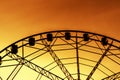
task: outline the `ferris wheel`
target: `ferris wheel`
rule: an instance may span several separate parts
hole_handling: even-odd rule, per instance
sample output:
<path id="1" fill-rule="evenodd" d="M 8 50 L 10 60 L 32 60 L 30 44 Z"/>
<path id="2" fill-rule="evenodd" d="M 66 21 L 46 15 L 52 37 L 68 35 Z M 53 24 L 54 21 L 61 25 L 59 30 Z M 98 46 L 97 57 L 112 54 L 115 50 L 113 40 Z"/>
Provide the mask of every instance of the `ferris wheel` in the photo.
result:
<path id="1" fill-rule="evenodd" d="M 58 30 L 56 31 L 52 31 L 35 34 L 24 38 L 17 41 L 11 44 L 2 50 L 0 52 L 0 80 L 120 80 L 120 41 L 107 36 L 90 32 L 85 31 L 73 30 Z"/>

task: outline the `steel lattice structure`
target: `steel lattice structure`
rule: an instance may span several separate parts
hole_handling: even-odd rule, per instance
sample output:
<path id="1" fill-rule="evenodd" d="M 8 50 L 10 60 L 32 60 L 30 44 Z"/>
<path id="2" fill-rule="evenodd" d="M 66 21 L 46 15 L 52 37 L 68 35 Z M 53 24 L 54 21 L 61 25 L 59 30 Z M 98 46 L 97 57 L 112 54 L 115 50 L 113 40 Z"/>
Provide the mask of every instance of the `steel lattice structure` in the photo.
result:
<path id="1" fill-rule="evenodd" d="M 107 36 L 90 32 L 75 30 L 60 30 L 56 31 L 50 31 L 32 35 L 15 42 L 11 44 L 2 50 L 0 52 L 0 80 L 51 80 L 120 80 L 120 41 Z"/>

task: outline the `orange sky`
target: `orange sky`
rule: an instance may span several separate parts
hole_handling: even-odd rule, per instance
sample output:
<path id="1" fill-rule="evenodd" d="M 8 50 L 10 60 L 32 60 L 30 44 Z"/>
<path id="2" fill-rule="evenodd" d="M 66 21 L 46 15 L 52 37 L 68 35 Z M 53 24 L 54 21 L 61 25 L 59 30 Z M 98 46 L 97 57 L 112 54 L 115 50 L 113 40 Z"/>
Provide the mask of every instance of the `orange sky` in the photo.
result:
<path id="1" fill-rule="evenodd" d="M 0 49 L 1 51 L 3 48 L 16 41 L 27 36 L 38 33 L 52 30 L 69 29 L 80 30 L 93 32 L 97 33 L 102 34 L 113 37 L 113 38 L 120 39 L 119 35 L 120 33 L 120 8 L 120 0 L 0 0 L 0 46 L 1 44 Z"/>
<path id="2" fill-rule="evenodd" d="M 120 29 L 120 4 L 120 0 L 1 0 L 0 3 L 0 45 L 2 45 L 0 48 L 1 49 L 13 42 L 29 35 L 41 32 L 53 30 L 66 29 L 74 29 L 87 31 L 94 32 L 107 35 L 117 39 L 120 39 L 120 37 L 117 35 L 120 34 L 119 28 Z"/>

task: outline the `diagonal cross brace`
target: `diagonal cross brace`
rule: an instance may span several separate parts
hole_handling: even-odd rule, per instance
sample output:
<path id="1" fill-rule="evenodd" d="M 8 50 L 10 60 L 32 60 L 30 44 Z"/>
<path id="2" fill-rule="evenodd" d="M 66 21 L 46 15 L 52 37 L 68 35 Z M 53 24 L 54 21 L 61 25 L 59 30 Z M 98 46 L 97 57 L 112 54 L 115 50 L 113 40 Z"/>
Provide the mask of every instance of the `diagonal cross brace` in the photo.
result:
<path id="1" fill-rule="evenodd" d="M 119 72 L 117 73 L 116 73 L 103 79 L 101 80 L 109 80 L 120 79 L 120 72 Z"/>
<path id="2" fill-rule="evenodd" d="M 74 80 L 72 76 L 63 64 L 54 52 L 50 47 L 48 49 L 50 54 L 54 60 L 60 68 L 67 78 L 69 80 Z"/>
<path id="3" fill-rule="evenodd" d="M 52 73 L 37 65 L 23 58 L 18 55 L 14 54 L 9 54 L 8 56 L 17 61 L 19 62 L 23 61 L 22 62 L 21 64 L 26 66 L 31 69 L 35 71 L 48 78 L 51 80 L 64 80 L 62 78 Z"/>
<path id="4" fill-rule="evenodd" d="M 0 75 L 0 80 L 3 80 L 1 76 Z"/>
<path id="5" fill-rule="evenodd" d="M 98 67 L 100 63 L 101 63 L 103 59 L 106 55 L 110 48 L 111 48 L 113 41 L 112 41 L 110 45 L 108 47 L 100 58 L 99 60 L 93 69 L 88 76 L 86 80 L 90 80 L 90 79 Z"/>
<path id="6" fill-rule="evenodd" d="M 62 71 L 68 80 L 74 80 L 74 78 L 72 76 L 63 64 L 55 53 L 51 48 L 52 46 L 49 45 L 46 41 L 42 41 L 43 43 L 46 47 L 48 51 L 54 60 Z M 52 43 L 52 45 L 53 45 L 53 44 Z"/>
<path id="7" fill-rule="evenodd" d="M 8 80 L 13 80 L 16 76 L 22 67 L 24 65 L 18 64 L 14 69 L 7 79 Z"/>

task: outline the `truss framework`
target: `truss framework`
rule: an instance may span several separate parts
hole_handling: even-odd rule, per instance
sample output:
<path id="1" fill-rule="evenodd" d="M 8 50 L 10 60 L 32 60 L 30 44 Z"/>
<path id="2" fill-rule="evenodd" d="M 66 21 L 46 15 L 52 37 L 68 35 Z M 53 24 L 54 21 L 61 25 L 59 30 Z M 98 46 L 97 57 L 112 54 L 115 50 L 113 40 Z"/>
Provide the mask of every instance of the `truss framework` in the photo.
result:
<path id="1" fill-rule="evenodd" d="M 103 79 L 101 80 L 119 80 L 120 78 L 120 72 L 119 72 L 117 73 L 116 73 Z"/>
<path id="2" fill-rule="evenodd" d="M 43 43 L 46 47 L 52 57 L 57 64 L 60 68 L 67 78 L 69 80 L 74 80 L 72 76 L 71 75 L 63 64 L 55 53 L 52 49 L 50 45 L 48 44 L 46 43 L 48 42 L 42 41 Z"/>
<path id="3" fill-rule="evenodd" d="M 109 50 L 112 44 L 114 42 L 111 42 L 111 45 L 108 46 L 108 47 L 100 58 L 99 60 L 93 69 L 90 73 L 86 80 L 89 80 L 96 70 L 103 59 Z"/>
<path id="4" fill-rule="evenodd" d="M 78 77 L 76 79 L 80 80 L 81 77 L 80 76 L 84 73 L 81 73 L 80 68 L 81 70 L 80 65 L 89 66 L 87 67 L 92 67 L 90 74 L 87 74 L 86 80 L 94 79 L 92 77 L 96 70 L 98 70 L 104 74 L 105 76 L 109 76 L 101 80 L 109 80 L 116 79 L 120 78 L 119 73 L 120 75 L 120 72 L 116 73 L 112 70 L 109 69 L 109 68 L 102 64 L 103 58 L 105 57 L 109 59 L 117 65 L 120 66 L 120 62 L 118 61 L 117 61 L 119 58 L 120 60 L 120 53 L 114 53 L 113 51 L 116 50 L 116 52 L 120 51 L 119 50 L 120 41 L 106 36 L 94 33 L 82 31 L 72 30 L 61 30 L 57 31 L 53 31 L 42 33 L 37 34 L 30 36 L 29 36 L 18 41 L 12 44 L 0 51 L 1 56 L 1 60 L 8 56 L 12 59 L 20 63 L 16 65 L 7 65 L 8 68 L 10 66 L 16 66 L 9 76 L 8 76 L 7 80 L 14 79 L 14 78 L 19 72 L 22 67 L 22 66 L 26 66 L 31 69 L 40 74 L 38 76 L 36 79 L 36 80 L 42 76 L 42 75 L 48 78 L 48 79 L 55 80 L 62 80 L 66 79 L 71 80 L 75 80 L 75 79 L 71 73 L 67 69 L 65 65 L 60 58 L 56 55 L 56 51 L 62 51 L 71 50 L 75 49 L 76 51 L 76 62 L 75 62 L 77 65 L 77 73 Z M 57 65 L 61 70 L 64 73 L 65 77 L 60 77 L 57 75 L 53 73 L 48 70 L 47 70 L 32 62 L 31 61 L 47 53 L 48 52 L 49 52 L 54 61 L 54 62 L 47 65 L 48 66 L 54 63 L 58 64 Z M 99 55 L 100 57 L 101 58 L 97 61 L 94 61 L 89 59 L 80 57 L 79 54 L 79 50 L 86 52 L 87 52 Z M 32 46 L 27 46 L 29 45 L 28 40 L 31 37 L 37 37 L 35 36 L 40 36 L 40 38 L 35 40 L 37 42 L 35 43 L 43 46 L 40 48 Z M 21 55 L 16 54 L 12 54 L 11 51 L 11 47 L 13 44 L 17 44 L 18 45 L 18 49 L 22 49 Z M 34 49 L 36 49 L 36 51 L 35 51 L 30 54 L 25 56 L 25 48 L 23 47 L 28 47 Z M 93 51 L 80 48 L 83 46 L 85 46 L 93 48 L 98 49 L 102 52 L 100 53 Z M 49 42 L 45 36 L 46 33 L 50 33 L 54 34 L 53 39 L 53 41 Z M 89 61 L 97 63 L 95 64 L 97 65 L 92 66 L 88 64 L 82 63 L 81 64 L 80 59 Z M 73 33 L 70 40 L 65 40 L 64 37 L 65 37 L 64 33 L 67 32 Z M 109 40 L 108 41 L 107 45 L 104 45 L 100 44 L 101 42 L 100 38 L 103 38 L 101 37 L 105 37 Z M 54 49 L 51 47 L 56 46 L 64 46 L 67 45 L 71 46 L 71 48 L 58 49 Z M 84 41 L 83 36 L 80 35 L 86 33 L 88 33 L 90 38 L 90 40 L 86 41 Z M 33 55 L 34 54 L 35 54 L 40 51 L 43 53 L 29 60 L 27 60 L 28 57 Z M 102 70 L 98 68 L 100 67 L 98 66 L 102 66 L 103 67 L 111 73 L 114 75 L 111 75 L 111 76 Z M 60 44 L 56 44 L 57 39 L 60 39 L 65 42 L 65 44 L 59 43 Z M 97 47 L 96 46 L 88 45 L 88 44 L 93 41 L 96 43 Z M 114 59 L 110 57 L 113 56 L 116 58 Z M 54 66 L 51 70 L 53 69 L 57 66 Z M 42 42 L 40 43 L 36 43 L 40 41 Z M 0 66 L 2 67 L 6 67 L 6 66 Z M 69 63 L 67 64 L 71 64 L 73 63 Z M 115 59 L 117 58 L 117 60 L 116 61 Z M 68 58 L 71 59 L 73 58 Z M 0 63 L 2 63 L 1 61 Z M 43 51 L 45 52 L 42 52 Z M 86 77 L 86 74 L 85 75 Z"/>
<path id="5" fill-rule="evenodd" d="M 56 75 L 48 71 L 33 63 L 17 55 L 11 54 L 7 55 L 12 58 L 13 59 L 14 59 L 23 65 L 24 65 L 33 70 L 37 72 L 42 75 L 43 75 L 52 80 L 63 80 L 63 79 Z M 16 75 L 15 73 L 14 77 Z M 22 62 L 21 63 L 21 61 L 22 61 Z M 19 65 L 18 64 L 18 66 L 19 66 Z M 22 67 L 22 66 L 21 65 L 21 67 Z M 15 67 L 15 69 L 16 69 L 16 68 Z M 13 71 L 14 71 L 14 70 L 13 69 Z M 10 76 L 11 76 L 11 75 L 10 74 Z"/>

